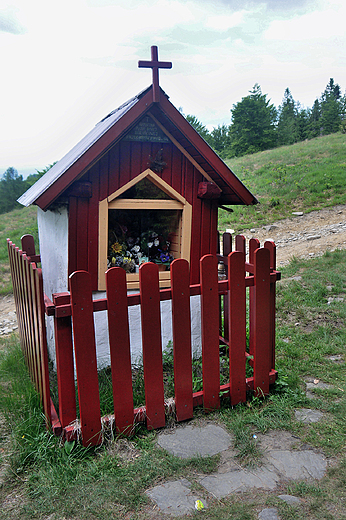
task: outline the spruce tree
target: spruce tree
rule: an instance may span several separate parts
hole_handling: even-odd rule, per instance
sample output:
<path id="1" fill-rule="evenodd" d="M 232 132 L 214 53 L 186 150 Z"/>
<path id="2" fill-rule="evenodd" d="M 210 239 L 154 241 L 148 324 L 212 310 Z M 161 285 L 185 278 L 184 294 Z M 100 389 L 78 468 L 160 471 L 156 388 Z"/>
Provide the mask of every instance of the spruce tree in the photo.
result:
<path id="1" fill-rule="evenodd" d="M 232 122 L 230 127 L 231 149 L 231 156 L 239 156 L 264 150 L 269 149 L 274 147 L 276 143 L 276 133 L 275 128 L 276 114 L 276 108 L 270 102 L 265 94 L 262 94 L 261 87 L 256 83 L 248 96 L 243 97 L 241 101 L 233 105 L 232 114 Z"/>
<path id="2" fill-rule="evenodd" d="M 285 88 L 284 97 L 278 111 L 279 113 L 277 130 L 278 140 L 278 145 L 289 145 L 294 143 L 300 140 L 299 124 L 298 119 L 298 115 L 296 105 L 289 88 Z"/>

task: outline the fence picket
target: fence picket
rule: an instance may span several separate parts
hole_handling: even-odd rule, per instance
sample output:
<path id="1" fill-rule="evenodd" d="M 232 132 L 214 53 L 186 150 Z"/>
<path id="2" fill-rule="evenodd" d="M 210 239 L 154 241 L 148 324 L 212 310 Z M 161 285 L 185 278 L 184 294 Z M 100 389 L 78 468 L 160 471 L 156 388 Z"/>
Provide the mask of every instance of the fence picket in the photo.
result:
<path id="1" fill-rule="evenodd" d="M 255 296 L 255 310 L 254 308 L 256 329 L 254 340 L 254 359 L 253 363 L 254 371 L 254 392 L 256 396 L 267 395 L 269 392 L 269 374 L 271 367 L 271 356 L 270 333 L 271 326 L 269 310 L 270 308 L 270 252 L 268 248 L 259 248 L 254 253 L 254 270 L 256 291 Z"/>
<path id="2" fill-rule="evenodd" d="M 139 271 L 141 306 L 142 345 L 143 351 L 143 363 L 146 407 L 147 421 L 147 427 L 149 430 L 165 426 L 164 392 L 163 381 L 162 352 L 160 310 L 159 278 L 158 271 L 158 265 L 151 263 L 146 263 L 140 267 Z"/>
<path id="3" fill-rule="evenodd" d="M 276 298 L 276 285 L 271 283 L 270 288 L 270 306 L 271 328 L 270 333 L 272 338 L 270 339 L 272 355 L 271 356 L 271 367 L 274 368 L 275 366 L 275 350 L 276 338 L 275 334 L 276 334 L 275 320 Z M 272 241 L 269 240 L 264 243 L 264 247 L 270 249 L 270 266 L 271 270 L 276 270 L 276 244 Z"/>
<path id="4" fill-rule="evenodd" d="M 229 341 L 229 301 L 227 295 L 221 295 L 220 298 L 220 303 L 223 302 L 223 328 L 221 325 L 220 328 L 221 334 L 226 343 Z M 226 257 L 232 252 L 232 235 L 227 232 L 223 234 L 223 256 Z M 220 307 L 220 326 L 222 321 L 221 318 L 221 304 Z M 225 264 L 225 270 L 228 268 Z"/>
<path id="5" fill-rule="evenodd" d="M 256 318 L 255 309 L 255 301 L 256 287 L 254 286 L 249 288 L 249 353 L 252 357 L 254 353 L 254 341 L 256 325 L 255 318 Z M 254 265 L 254 254 L 256 250 L 260 247 L 260 243 L 258 239 L 252 238 L 249 241 L 249 263 Z M 254 274 L 253 272 L 249 274 Z"/>
<path id="6" fill-rule="evenodd" d="M 229 302 L 229 321 L 230 325 L 229 360 L 230 382 L 230 390 L 231 406 L 246 401 L 246 380 L 245 363 L 246 341 L 246 298 L 245 275 L 245 259 L 243 251 L 234 251 L 228 257 Z"/>
<path id="7" fill-rule="evenodd" d="M 246 243 L 245 236 L 243 235 L 236 235 L 235 240 L 235 250 L 243 253 L 245 258 L 246 252 Z"/>
<path id="8" fill-rule="evenodd" d="M 204 255 L 200 261 L 201 289 L 201 306 L 202 328 L 202 353 L 203 375 L 203 402 L 205 411 L 215 409 L 220 408 L 220 399 L 219 394 L 220 390 L 219 353 L 219 304 L 218 287 L 217 258 L 212 255 Z"/>
<path id="9" fill-rule="evenodd" d="M 191 418 L 193 414 L 192 375 L 191 329 L 190 302 L 189 277 L 189 264 L 187 260 L 181 259 L 175 259 L 171 265 L 172 308 L 173 341 L 174 369 L 175 400 L 177 420 L 182 421 Z"/>
<path id="10" fill-rule="evenodd" d="M 20 283 L 21 283 L 20 279 L 19 258 L 19 248 L 13 245 L 12 252 L 13 250 L 13 267 L 15 274 L 14 278 L 15 278 L 16 293 L 15 296 L 17 315 L 19 319 L 20 342 L 24 357 L 26 358 L 25 349 L 25 330 L 23 308 L 21 294 Z"/>
<path id="11" fill-rule="evenodd" d="M 223 256 L 228 256 L 232 251 L 232 236 L 230 233 L 226 232 L 227 233 L 223 233 L 222 238 L 223 236 Z"/>
<path id="12" fill-rule="evenodd" d="M 42 270 L 37 268 L 35 271 L 35 281 L 38 318 L 39 333 L 40 355 L 41 363 L 40 365 L 42 373 L 42 400 L 47 426 L 51 425 L 52 415 L 51 409 L 52 410 L 50 394 L 49 369 L 48 360 L 47 339 L 46 334 L 45 315 L 44 296 L 43 285 Z"/>
<path id="13" fill-rule="evenodd" d="M 129 329 L 126 280 L 126 272 L 121 267 L 114 267 L 106 272 L 106 281 L 108 313 L 108 322 L 111 362 L 113 393 L 114 412 L 116 428 L 117 432 L 129 435 L 132 433 L 133 421 L 134 417 L 133 412 L 133 399 L 132 378 Z"/>
<path id="14" fill-rule="evenodd" d="M 35 332 L 34 325 L 34 310 L 33 291 L 31 275 L 30 270 L 30 262 L 25 254 L 24 261 L 24 268 L 25 276 L 27 287 L 27 303 L 29 315 L 28 331 L 29 335 L 29 347 L 32 359 L 33 369 L 33 379 L 35 387 L 38 392 L 39 388 L 39 369 L 37 356 L 36 349 Z"/>
<path id="15" fill-rule="evenodd" d="M 59 403 L 59 415 L 62 427 L 66 426 L 76 419 L 76 408 L 75 385 L 72 332 L 71 316 L 54 317 L 55 348 Z M 54 306 L 58 307 L 65 304 L 70 303 L 70 293 L 52 294 Z"/>
<path id="16" fill-rule="evenodd" d="M 30 332 L 31 324 L 29 296 L 30 293 L 26 270 L 26 256 L 24 252 L 20 258 L 20 263 L 22 286 L 22 295 L 26 320 L 25 326 L 26 336 L 26 352 L 27 356 L 28 364 L 30 368 L 30 373 L 32 380 L 35 380 L 35 369 L 33 353 L 31 347 L 31 330 Z"/>
<path id="17" fill-rule="evenodd" d="M 37 269 L 35 263 L 28 263 L 28 274 L 30 278 L 31 293 L 32 315 L 33 348 L 35 358 L 36 372 L 37 377 L 36 384 L 40 397 L 43 395 L 43 386 L 41 364 L 40 340 L 39 336 L 38 307 L 35 270 Z"/>
<path id="18" fill-rule="evenodd" d="M 16 268 L 16 251 L 15 253 L 16 248 L 14 244 L 7 238 L 8 251 L 10 266 L 12 282 L 14 298 L 16 307 L 17 317 L 18 328 L 20 339 L 21 341 L 22 335 L 21 312 L 19 303 L 18 290 L 18 272 Z"/>
<path id="19" fill-rule="evenodd" d="M 101 441 L 101 434 L 100 402 L 98 381 L 95 336 L 93 316 L 93 306 L 92 299 L 91 278 L 89 273 L 84 271 L 77 271 L 69 276 L 71 296 L 73 329 L 79 403 L 80 417 L 83 445 L 98 445 Z"/>

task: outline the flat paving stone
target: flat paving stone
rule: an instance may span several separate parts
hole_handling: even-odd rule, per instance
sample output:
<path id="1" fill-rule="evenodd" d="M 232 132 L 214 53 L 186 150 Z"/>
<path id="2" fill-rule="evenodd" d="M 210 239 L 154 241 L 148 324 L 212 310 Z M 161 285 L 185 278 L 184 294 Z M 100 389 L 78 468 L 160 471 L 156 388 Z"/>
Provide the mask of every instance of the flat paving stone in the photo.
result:
<path id="1" fill-rule="evenodd" d="M 232 493 L 239 492 L 246 492 L 253 488 L 269 490 L 274 490 L 279 482 L 279 477 L 276 472 L 265 467 L 264 467 L 253 470 L 245 470 L 241 469 L 221 474 L 215 474 L 206 476 L 199 479 L 201 485 L 218 498 L 222 498 Z"/>
<path id="2" fill-rule="evenodd" d="M 303 409 L 295 410 L 295 418 L 300 421 L 301 421 L 305 424 L 308 424 L 317 422 L 323 417 L 323 413 L 317 410 L 310 409 L 306 409 L 302 408 Z"/>
<path id="3" fill-rule="evenodd" d="M 306 389 L 309 390 L 321 389 L 324 390 L 332 389 L 334 388 L 333 385 L 320 381 L 317 383 L 311 383 L 307 382 L 306 385 Z"/>
<path id="4" fill-rule="evenodd" d="M 322 455 L 311 450 L 292 451 L 284 450 L 271 451 L 267 456 L 268 463 L 272 465 L 279 474 L 285 479 L 290 479 L 294 480 L 301 479 L 310 479 L 308 478 L 321 479 L 324 475 L 327 468 L 327 463 Z"/>
<path id="5" fill-rule="evenodd" d="M 297 497 L 290 495 L 279 495 L 278 498 L 286 502 L 287 504 L 292 505 L 297 505 L 301 503 L 301 500 Z"/>
<path id="6" fill-rule="evenodd" d="M 162 433 L 158 435 L 158 443 L 161 447 L 174 455 L 184 459 L 199 456 L 203 457 L 215 455 L 229 448 L 232 443 L 232 438 L 224 429 L 217 425 L 211 424 L 204 425 L 206 426 L 198 427 L 189 425 L 184 427 L 178 428 L 171 433 Z"/>
<path id="7" fill-rule="evenodd" d="M 191 493 L 191 483 L 186 479 L 180 479 L 182 480 L 168 482 L 158 486 L 156 486 L 150 490 L 146 491 L 147 495 L 155 502 L 162 512 L 169 514 L 176 517 L 191 513 L 195 510 L 195 501 L 200 499 L 207 508 L 207 504 L 205 500 Z"/>
<path id="8" fill-rule="evenodd" d="M 218 498 L 224 497 L 232 493 L 249 491 L 254 488 L 269 490 L 274 490 L 281 480 L 296 480 L 313 478 L 320 479 L 324 476 L 327 468 L 327 463 L 321 455 L 311 450 L 294 451 L 284 450 L 276 450 L 268 453 L 266 457 L 266 465 L 253 470 L 241 469 L 228 472 L 209 475 L 199 479 L 199 483 Z"/>
<path id="9" fill-rule="evenodd" d="M 340 354 L 336 355 L 335 355 L 327 357 L 327 359 L 328 359 L 333 362 L 338 363 L 342 362 L 343 360 L 343 359 L 342 355 L 338 355 Z"/>
<path id="10" fill-rule="evenodd" d="M 278 510 L 275 508 L 266 508 L 259 513 L 258 518 L 262 520 L 279 520 L 278 514 Z"/>

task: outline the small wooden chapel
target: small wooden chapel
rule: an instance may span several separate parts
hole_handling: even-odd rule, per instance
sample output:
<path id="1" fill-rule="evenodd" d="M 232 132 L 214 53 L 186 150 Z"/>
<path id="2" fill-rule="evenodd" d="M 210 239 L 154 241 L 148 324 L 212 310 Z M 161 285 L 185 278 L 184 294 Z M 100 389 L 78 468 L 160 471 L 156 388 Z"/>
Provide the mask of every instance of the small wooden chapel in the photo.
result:
<path id="1" fill-rule="evenodd" d="M 199 260 L 203 255 L 217 252 L 218 230 L 218 206 L 256 204 L 257 200 L 174 106 L 159 85 L 159 69 L 171 69 L 172 62 L 159 61 L 157 46 L 152 46 L 150 61 L 139 61 L 139 67 L 151 68 L 153 80 L 150 86 L 106 116 L 75 146 L 26 192 L 20 197 L 19 202 L 25 206 L 37 204 L 40 248 L 45 293 L 50 299 L 54 293 L 68 291 L 68 276 L 76 270 L 86 270 L 91 274 L 94 295 L 97 299 L 105 288 L 105 271 L 114 265 L 124 268 L 127 274 L 128 290 L 138 290 L 140 264 L 149 261 L 159 264 L 160 287 L 168 287 L 170 283 L 170 263 L 176 258 L 186 258 L 190 263 L 191 285 L 199 282 Z M 107 328 L 105 321 L 97 327 L 98 349 L 106 348 L 107 342 L 103 328 Z M 133 317 L 131 345 L 136 343 L 135 332 L 137 321 Z M 52 345 L 54 332 L 51 325 L 48 341 Z M 199 342 L 197 331 L 194 344 Z"/>

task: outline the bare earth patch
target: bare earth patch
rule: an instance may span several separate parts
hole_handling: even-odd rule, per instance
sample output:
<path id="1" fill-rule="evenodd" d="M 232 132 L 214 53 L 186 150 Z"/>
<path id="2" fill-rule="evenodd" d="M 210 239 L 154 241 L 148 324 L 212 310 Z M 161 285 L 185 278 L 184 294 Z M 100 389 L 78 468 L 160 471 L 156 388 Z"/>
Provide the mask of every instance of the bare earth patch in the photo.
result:
<path id="1" fill-rule="evenodd" d="M 292 215 L 291 218 L 284 219 L 262 227 L 244 231 L 243 233 L 248 239 L 253 237 L 259 239 L 261 244 L 270 239 L 274 241 L 277 247 L 277 263 L 278 269 L 283 266 L 288 264 L 293 257 L 306 259 L 320 256 L 327 251 L 333 251 L 337 249 L 346 249 L 346 205 L 339 205 L 332 208 L 323 209 L 299 216 Z"/>

